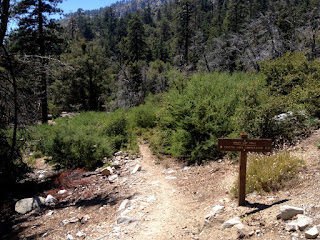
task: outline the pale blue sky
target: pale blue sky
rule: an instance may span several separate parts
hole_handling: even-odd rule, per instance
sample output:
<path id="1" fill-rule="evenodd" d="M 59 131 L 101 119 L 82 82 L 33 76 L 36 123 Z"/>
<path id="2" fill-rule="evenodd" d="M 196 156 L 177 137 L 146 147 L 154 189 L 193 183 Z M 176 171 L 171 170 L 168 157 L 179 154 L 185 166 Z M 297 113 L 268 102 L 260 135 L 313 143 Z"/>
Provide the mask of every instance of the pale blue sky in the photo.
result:
<path id="1" fill-rule="evenodd" d="M 63 10 L 63 14 L 67 14 L 72 12 L 76 12 L 80 7 L 84 10 L 89 10 L 98 9 L 101 7 L 105 7 L 109 6 L 113 3 L 117 2 L 117 0 L 63 0 L 63 2 L 57 6 Z M 17 27 L 17 23 L 15 19 L 11 19 L 10 23 L 9 21 L 8 29 L 12 29 Z M 51 16 L 51 18 L 54 18 L 59 19 L 63 17 L 63 15 L 56 14 Z"/>
<path id="2" fill-rule="evenodd" d="M 82 8 L 83 10 L 87 10 L 98 9 L 101 7 L 103 7 L 110 6 L 111 4 L 116 2 L 118 0 L 64 0 L 61 4 L 57 5 L 67 14 L 68 13 L 77 11 L 77 9 Z"/>

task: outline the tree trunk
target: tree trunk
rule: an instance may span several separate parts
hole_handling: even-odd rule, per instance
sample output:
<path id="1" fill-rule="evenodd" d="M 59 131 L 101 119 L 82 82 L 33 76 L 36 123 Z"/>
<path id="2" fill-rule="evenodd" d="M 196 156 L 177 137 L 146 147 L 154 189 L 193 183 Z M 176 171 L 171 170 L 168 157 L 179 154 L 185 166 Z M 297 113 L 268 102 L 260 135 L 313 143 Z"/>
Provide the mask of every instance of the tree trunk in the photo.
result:
<path id="1" fill-rule="evenodd" d="M 2 3 L 2 10 L 0 18 L 1 19 L 0 32 L 0 40 L 1 48 L 4 44 L 3 43 L 5 35 L 7 30 L 7 26 L 8 22 L 9 14 L 10 0 L 3 0 Z"/>
<path id="2" fill-rule="evenodd" d="M 44 65 L 45 65 L 45 61 L 42 57 L 40 61 L 42 70 L 41 71 L 41 96 L 42 118 L 42 123 L 47 123 L 48 121 L 48 107 L 47 90 L 47 86 L 46 75 Z M 42 0 L 39 0 L 38 3 L 39 12 L 38 15 L 39 27 L 38 25 L 39 35 L 39 40 L 38 38 L 40 50 L 40 55 L 41 57 L 45 56 L 45 44 L 44 40 L 43 23 L 43 14 L 42 16 L 43 9 L 43 5 Z"/>
<path id="3" fill-rule="evenodd" d="M 189 29 L 189 21 L 190 15 L 189 8 L 189 4 L 190 3 L 186 2 L 186 27 L 185 31 L 186 29 L 185 40 L 185 57 L 186 65 L 188 65 L 189 61 L 188 55 L 189 45 L 189 34 L 190 36 Z"/>

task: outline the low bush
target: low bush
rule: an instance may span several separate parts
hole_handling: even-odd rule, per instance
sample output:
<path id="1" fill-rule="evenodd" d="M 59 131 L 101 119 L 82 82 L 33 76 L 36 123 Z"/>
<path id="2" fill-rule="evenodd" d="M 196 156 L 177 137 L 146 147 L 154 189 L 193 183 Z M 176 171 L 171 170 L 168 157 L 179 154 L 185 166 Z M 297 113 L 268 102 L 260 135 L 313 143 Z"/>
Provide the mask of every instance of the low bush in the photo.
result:
<path id="1" fill-rule="evenodd" d="M 284 187 L 289 183 L 292 183 L 292 179 L 294 179 L 299 170 L 301 170 L 304 166 L 303 161 L 297 158 L 292 156 L 287 152 L 280 152 L 269 156 L 254 154 L 250 154 L 248 158 L 247 180 L 246 183 L 246 194 L 251 193 L 255 191 L 260 192 L 266 192 L 275 191 L 279 190 Z M 235 185 L 232 190 L 232 193 L 237 197 L 238 185 L 238 181 L 236 181 Z"/>
<path id="2" fill-rule="evenodd" d="M 72 169 L 80 167 L 82 168 L 91 169 L 99 165 L 104 157 L 110 157 L 116 149 L 116 147 L 114 139 L 105 133 L 105 122 L 109 117 L 109 113 L 99 113 L 87 112 L 78 115 L 71 119 L 67 118 L 59 119 L 56 120 L 56 125 L 52 126 L 44 124 L 35 126 L 35 127 L 32 131 L 32 139 L 35 144 L 33 149 L 41 152 L 48 156 L 53 156 L 48 161 L 52 163 L 57 164 L 64 168 Z M 118 127 L 114 127 L 115 130 Z"/>
<path id="3" fill-rule="evenodd" d="M 132 125 L 131 128 L 142 128 L 149 129 L 155 127 L 157 122 L 156 113 L 156 108 L 150 104 L 146 104 L 148 105 L 142 105 L 132 109 L 131 112 L 130 116 L 129 114 L 130 121 L 132 121 Z"/>
<path id="4" fill-rule="evenodd" d="M 60 118 L 55 120 L 56 124 L 52 126 L 45 124 L 35 126 L 31 130 L 31 141 L 32 145 L 29 147 L 31 151 L 39 151 L 48 156 L 52 156 L 47 161 L 58 165 L 63 168 L 70 169 L 81 168 L 92 169 L 99 165 L 104 157 L 111 157 L 115 151 L 122 149 L 129 149 L 133 154 L 138 152 L 136 129 L 149 128 L 155 126 L 155 111 L 150 105 L 146 105 L 130 110 L 118 110 L 112 113 L 92 112 L 86 112 L 79 114 L 72 118 Z"/>
<path id="5" fill-rule="evenodd" d="M 312 61 L 308 61 L 306 56 L 302 53 L 288 53 L 278 59 L 272 60 L 261 63 L 261 73 L 265 76 L 268 90 L 270 95 L 278 98 L 278 102 L 285 102 L 289 108 L 296 108 L 298 105 L 312 115 L 319 117 L 320 115 L 320 100 L 319 96 L 320 86 L 320 63 L 318 58 Z"/>
<path id="6" fill-rule="evenodd" d="M 66 125 L 60 125 L 59 131 L 52 137 L 52 144 L 47 151 L 52 157 L 51 162 L 56 163 L 60 165 L 65 168 L 77 168 L 79 167 L 84 168 L 91 169 L 99 165 L 104 157 L 108 157 L 112 156 L 113 152 L 113 148 L 111 140 L 107 138 L 96 132 L 94 128 L 79 128 L 74 126 L 70 126 Z"/>
<path id="7" fill-rule="evenodd" d="M 250 75 L 239 73 L 233 75 L 214 73 L 212 74 L 199 74 L 194 76 L 186 82 L 185 87 L 181 89 L 172 88 L 168 93 L 163 95 L 162 102 L 157 114 L 158 120 L 156 135 L 151 143 L 152 148 L 173 156 L 187 158 L 192 162 L 199 162 L 204 159 L 213 158 L 218 157 L 221 153 L 218 152 L 216 146 L 218 137 L 227 137 L 236 136 L 243 130 L 242 126 L 248 125 L 248 117 L 241 119 L 235 114 L 240 115 L 240 109 L 254 108 L 260 105 L 264 99 L 259 95 L 263 86 L 263 81 L 261 81 L 257 75 Z M 252 103 L 248 99 L 247 103 L 243 98 L 247 96 L 245 90 L 256 96 Z M 255 114 L 251 114 L 252 120 L 251 121 L 255 120 Z M 247 106 L 250 102 L 251 106 Z"/>

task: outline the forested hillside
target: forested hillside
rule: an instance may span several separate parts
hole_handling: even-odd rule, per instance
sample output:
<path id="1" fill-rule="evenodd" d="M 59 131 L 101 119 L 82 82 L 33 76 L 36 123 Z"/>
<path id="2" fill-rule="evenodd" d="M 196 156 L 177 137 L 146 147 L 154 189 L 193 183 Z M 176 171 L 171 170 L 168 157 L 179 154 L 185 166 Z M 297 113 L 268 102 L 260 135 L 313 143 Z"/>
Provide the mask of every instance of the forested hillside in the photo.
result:
<path id="1" fill-rule="evenodd" d="M 27 127 L 41 120 L 46 124 L 50 115 L 56 118 L 64 111 L 74 112 L 87 111 L 113 111 L 120 108 L 128 108 L 144 104 L 142 114 L 150 113 L 153 120 L 145 126 L 137 124 L 138 128 L 154 129 L 149 133 L 155 151 L 198 161 L 205 158 L 218 156 L 215 150 L 217 137 L 234 136 L 243 130 L 256 137 L 271 137 L 278 140 L 285 137 L 290 140 L 310 126 L 311 119 L 319 117 L 319 53 L 320 3 L 316 0 L 186 0 L 165 2 L 161 4 L 139 2 L 140 6 L 132 7 L 124 14 L 116 13 L 112 7 L 108 7 L 99 14 L 87 15 L 81 10 L 69 16 L 62 26 L 50 18 L 50 14 L 59 12 L 57 5 L 61 0 L 14 1 L 4 0 L 1 4 L 1 63 L 0 67 L 1 159 L 6 159 L 1 164 L 0 173 L 15 172 L 18 168 L 14 167 L 21 155 L 20 150 L 26 137 Z M 125 118 L 125 124 L 120 136 L 133 138 L 141 133 Z M 110 152 L 128 145 L 129 139 L 118 142 L 112 138 Z M 18 18 L 18 28 L 11 32 L 7 31 L 7 19 Z M 297 121 L 277 124 L 277 116 L 283 113 Z M 64 139 L 58 133 L 56 141 Z M 133 1 L 132 5 L 138 5 L 138 1 Z"/>
<path id="2" fill-rule="evenodd" d="M 142 103 L 145 96 L 149 93 L 155 93 L 166 91 L 171 80 L 169 75 L 174 71 L 189 75 L 196 72 L 226 71 L 230 72 L 251 70 L 260 71 L 262 61 L 279 57 L 288 52 L 303 52 L 310 61 L 317 58 L 319 54 L 318 36 L 320 11 L 318 1 L 275 1 L 234 0 L 230 1 L 178 1 L 170 3 L 165 3 L 159 7 L 152 8 L 148 4 L 144 9 L 129 13 L 120 18 L 117 17 L 112 7 L 106 8 L 103 13 L 94 17 L 88 16 L 80 11 L 70 17 L 64 29 L 60 29 L 61 33 L 55 32 L 61 43 L 51 41 L 54 52 L 61 61 L 75 68 L 71 71 L 60 72 L 52 85 L 52 101 L 53 105 L 64 110 L 94 110 L 103 108 L 112 109 L 120 107 L 129 107 Z M 16 52 L 23 53 L 17 50 L 20 29 L 13 34 L 11 42 Z M 65 86 L 62 91 L 60 84 Z"/>

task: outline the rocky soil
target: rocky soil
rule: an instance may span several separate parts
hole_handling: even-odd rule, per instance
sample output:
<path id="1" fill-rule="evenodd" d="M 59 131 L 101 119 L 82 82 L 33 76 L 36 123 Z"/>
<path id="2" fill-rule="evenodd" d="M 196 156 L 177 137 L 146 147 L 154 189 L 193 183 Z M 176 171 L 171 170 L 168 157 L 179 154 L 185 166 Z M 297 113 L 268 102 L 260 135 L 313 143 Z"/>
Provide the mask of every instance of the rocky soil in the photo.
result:
<path id="1" fill-rule="evenodd" d="M 320 226 L 320 174 L 319 169 L 320 151 L 317 147 L 320 137 L 320 130 L 314 132 L 311 136 L 288 150 L 306 161 L 307 167 L 298 174 L 298 178 L 285 189 L 279 192 L 264 194 L 253 193 L 247 196 L 247 205 L 243 207 L 237 207 L 237 200 L 232 198 L 230 190 L 237 176 L 237 165 L 227 160 L 220 160 L 216 162 L 209 162 L 201 166 L 189 166 L 170 158 L 165 159 L 160 162 L 151 152 L 147 144 L 140 145 L 140 156 L 128 156 L 123 153 L 117 153 L 110 168 L 91 172 L 80 171 L 70 174 L 68 181 L 39 191 L 37 195 L 24 194 L 24 198 L 37 197 L 43 197 L 41 206 L 24 214 L 12 213 L 18 198 L 4 205 L 2 209 L 2 226 L 9 219 L 11 220 L 10 231 L 2 235 L 3 239 L 144 239 L 233 239 L 241 238 L 252 239 L 295 239 L 318 238 L 317 231 Z M 41 182 L 49 181 L 54 172 L 40 159 L 34 173 L 31 177 Z M 288 220 L 285 216 L 289 209 L 294 212 Z M 11 218 L 3 218 L 9 214 Z"/>

